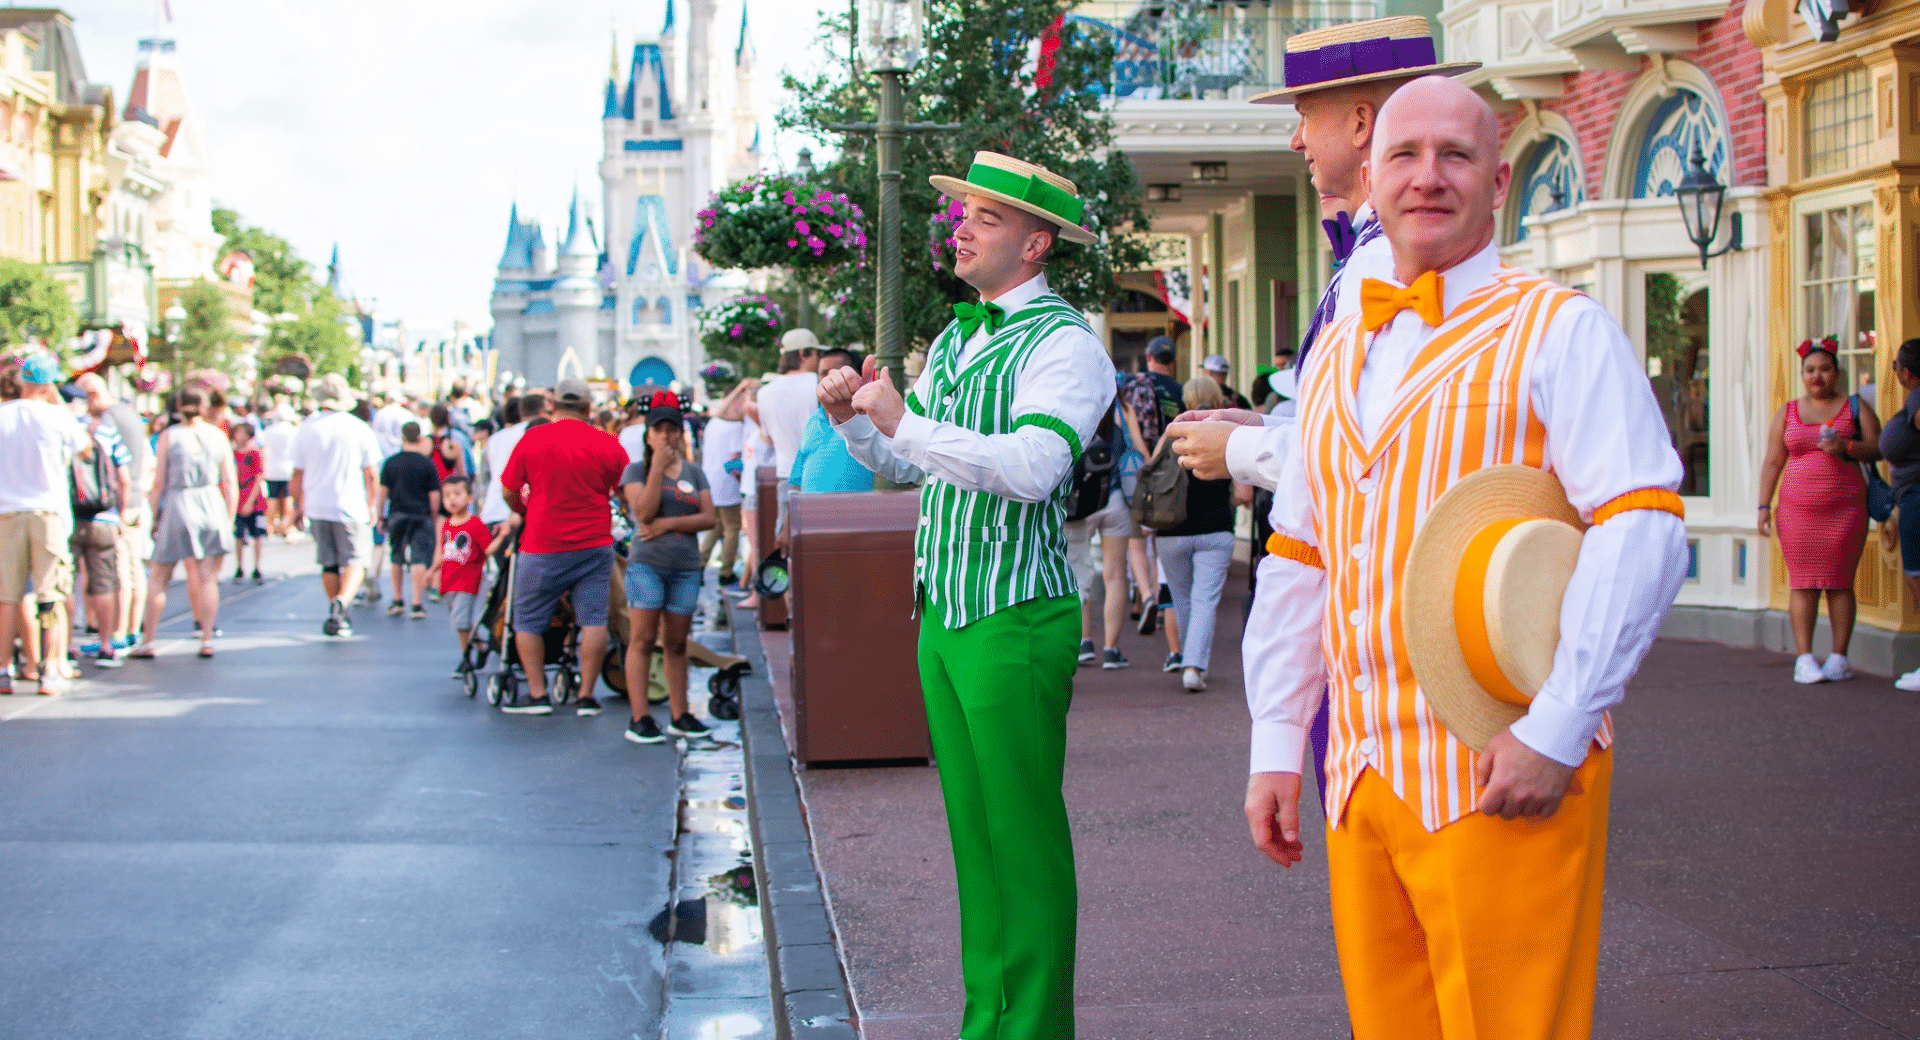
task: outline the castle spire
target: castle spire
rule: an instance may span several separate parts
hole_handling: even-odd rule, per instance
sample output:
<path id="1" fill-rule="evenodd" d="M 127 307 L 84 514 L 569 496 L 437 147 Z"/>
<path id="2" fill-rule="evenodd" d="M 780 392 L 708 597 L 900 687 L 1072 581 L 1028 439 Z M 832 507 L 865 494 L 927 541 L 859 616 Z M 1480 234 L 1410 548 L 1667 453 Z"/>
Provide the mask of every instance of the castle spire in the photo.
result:
<path id="1" fill-rule="evenodd" d="M 506 244 L 499 265 L 503 269 L 525 266 L 520 259 L 524 229 L 518 217 L 517 200 L 510 209 L 509 226 Z"/>
<path id="2" fill-rule="evenodd" d="M 674 0 L 667 0 L 663 27 L 661 31 L 662 35 L 672 34 L 675 30 L 675 5 Z"/>
<path id="3" fill-rule="evenodd" d="M 736 66 L 746 66 L 751 65 L 754 57 L 748 31 L 748 3 L 743 0 L 742 7 L 742 15 L 738 41 L 736 49 Z"/>
<path id="4" fill-rule="evenodd" d="M 327 287 L 330 293 L 336 297 L 340 297 L 340 269 L 338 243 L 334 242 L 332 248 L 331 257 L 327 268 L 328 274 Z"/>
<path id="5" fill-rule="evenodd" d="M 560 252 L 561 257 L 593 257 L 597 255 L 597 251 L 586 228 L 586 222 L 581 217 L 579 194 L 577 185 L 574 190 L 569 212 L 568 230 Z"/>
<path id="6" fill-rule="evenodd" d="M 617 30 L 610 30 L 610 59 L 609 76 L 606 85 L 602 119 L 612 119 L 621 117 L 621 109 L 617 82 L 619 69 L 618 55 Z"/>

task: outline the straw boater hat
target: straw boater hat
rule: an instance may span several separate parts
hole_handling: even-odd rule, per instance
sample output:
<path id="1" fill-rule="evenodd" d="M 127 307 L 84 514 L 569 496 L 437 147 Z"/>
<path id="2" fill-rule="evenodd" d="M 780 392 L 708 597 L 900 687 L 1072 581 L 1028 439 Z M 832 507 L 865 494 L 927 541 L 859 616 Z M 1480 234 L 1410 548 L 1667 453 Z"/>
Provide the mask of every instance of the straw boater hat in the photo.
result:
<path id="1" fill-rule="evenodd" d="M 1345 24 L 1295 34 L 1287 39 L 1283 65 L 1285 88 L 1253 96 L 1252 103 L 1289 103 L 1302 93 L 1387 79 L 1433 75 L 1454 75 L 1481 67 L 1479 62 L 1439 63 L 1428 20 L 1418 16 L 1399 16 Z"/>
<path id="2" fill-rule="evenodd" d="M 1402 622 L 1415 679 L 1442 724 L 1476 753 L 1523 715 L 1550 673 L 1559 639 L 1560 606 L 1587 526 L 1569 502 L 1557 477 L 1541 469 L 1504 464 L 1476 471 L 1456 483 L 1433 504 L 1416 534 L 1403 577 Z"/>
<path id="3" fill-rule="evenodd" d="M 1080 226 L 1085 207 L 1073 182 L 1032 164 L 1001 154 L 985 150 L 976 152 L 973 164 L 964 179 L 941 175 L 928 178 L 934 187 L 955 201 L 962 201 L 970 194 L 1000 201 L 1058 225 L 1061 239 L 1088 246 L 1097 241 L 1093 233 Z"/>

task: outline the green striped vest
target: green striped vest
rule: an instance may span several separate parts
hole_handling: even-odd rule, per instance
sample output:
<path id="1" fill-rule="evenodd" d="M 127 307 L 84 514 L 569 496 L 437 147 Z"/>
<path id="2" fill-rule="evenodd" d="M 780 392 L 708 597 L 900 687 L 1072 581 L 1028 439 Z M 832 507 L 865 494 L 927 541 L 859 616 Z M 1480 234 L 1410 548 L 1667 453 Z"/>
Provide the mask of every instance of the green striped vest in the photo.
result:
<path id="1" fill-rule="evenodd" d="M 1063 527 L 1066 480 L 1047 501 L 1030 505 L 986 492 L 965 490 L 930 474 L 919 499 L 921 516 L 916 538 L 916 585 L 928 608 L 950 629 L 958 629 L 998 611 L 1032 599 L 1076 593 L 1077 586 L 1067 562 Z M 919 415 L 988 436 L 1012 433 L 1021 426 L 1038 425 L 1061 434 L 1076 460 L 1082 447 L 1072 427 L 1048 414 L 1011 415 L 1017 378 L 1040 341 L 1069 325 L 1094 335 L 1083 316 L 1057 295 L 1048 292 L 1008 318 L 1007 323 L 960 364 L 956 362 L 962 342 L 958 322 L 949 325 L 929 350 L 925 400 L 917 387 L 906 396 L 906 407 Z"/>

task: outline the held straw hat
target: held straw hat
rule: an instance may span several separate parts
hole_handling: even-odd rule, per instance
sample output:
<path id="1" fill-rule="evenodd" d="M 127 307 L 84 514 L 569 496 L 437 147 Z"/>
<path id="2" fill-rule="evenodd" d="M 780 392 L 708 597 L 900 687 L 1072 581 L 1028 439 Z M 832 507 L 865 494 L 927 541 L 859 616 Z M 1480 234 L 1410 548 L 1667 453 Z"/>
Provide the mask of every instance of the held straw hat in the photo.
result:
<path id="1" fill-rule="evenodd" d="M 1439 63 L 1429 23 L 1421 16 L 1399 16 L 1344 24 L 1295 34 L 1288 38 L 1283 62 L 1284 88 L 1251 97 L 1251 103 L 1289 103 L 1302 93 L 1387 79 L 1414 77 L 1433 74 L 1454 75 L 1481 67 L 1479 62 Z"/>
<path id="2" fill-rule="evenodd" d="M 1502 465 L 1475 471 L 1447 490 L 1428 511 L 1407 560 L 1402 601 L 1402 622 L 1414 677 L 1442 724 L 1473 751 L 1484 752 L 1489 741 L 1521 717 L 1549 674 L 1559 639 L 1560 607 L 1586 528 L 1555 475 L 1530 466 Z"/>
<path id="3" fill-rule="evenodd" d="M 928 178 L 934 187 L 953 200 L 962 202 L 968 194 L 994 199 L 1056 224 L 1064 240 L 1088 246 L 1097 241 L 1093 233 L 1080 226 L 1085 207 L 1073 182 L 1035 165 L 998 153 L 983 150 L 976 152 L 973 164 L 964 179 L 941 175 Z"/>

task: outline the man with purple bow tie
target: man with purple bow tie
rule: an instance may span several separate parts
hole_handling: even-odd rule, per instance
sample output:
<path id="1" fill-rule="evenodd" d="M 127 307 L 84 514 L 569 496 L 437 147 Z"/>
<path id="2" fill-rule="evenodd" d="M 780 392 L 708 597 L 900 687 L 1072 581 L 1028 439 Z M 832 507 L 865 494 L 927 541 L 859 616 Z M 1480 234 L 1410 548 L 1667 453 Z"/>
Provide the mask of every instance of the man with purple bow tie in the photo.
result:
<path id="1" fill-rule="evenodd" d="M 1427 20 L 1405 15 L 1298 33 L 1288 40 L 1284 62 L 1285 88 L 1253 97 L 1253 103 L 1293 103 L 1300 118 L 1289 146 L 1306 157 L 1333 253 L 1334 271 L 1305 331 L 1295 365 L 1304 374 L 1320 330 L 1359 308 L 1359 284 L 1366 277 L 1385 278 L 1392 274 L 1393 256 L 1369 201 L 1361 170 L 1369 155 L 1377 112 L 1396 89 L 1422 75 L 1454 75 L 1480 67 L 1474 62 L 1439 63 Z M 1285 765 L 1273 696 L 1290 664 L 1277 648 L 1284 635 L 1270 622 L 1276 609 L 1260 572 L 1280 560 L 1268 555 L 1257 565 L 1254 601 L 1243 636 L 1245 683 L 1252 723 L 1249 785 L 1244 807 L 1256 845 L 1279 864 L 1290 865 L 1275 821 L 1284 782 L 1297 783 L 1298 764 Z M 1185 415 L 1167 430 L 1184 465 L 1203 479 L 1228 477 L 1270 490 L 1277 485 L 1283 462 L 1298 450 L 1292 417 L 1225 410 Z M 1315 777 L 1324 790 L 1328 718 L 1324 701 L 1310 731 Z M 1275 499 L 1272 515 L 1301 506 Z"/>

